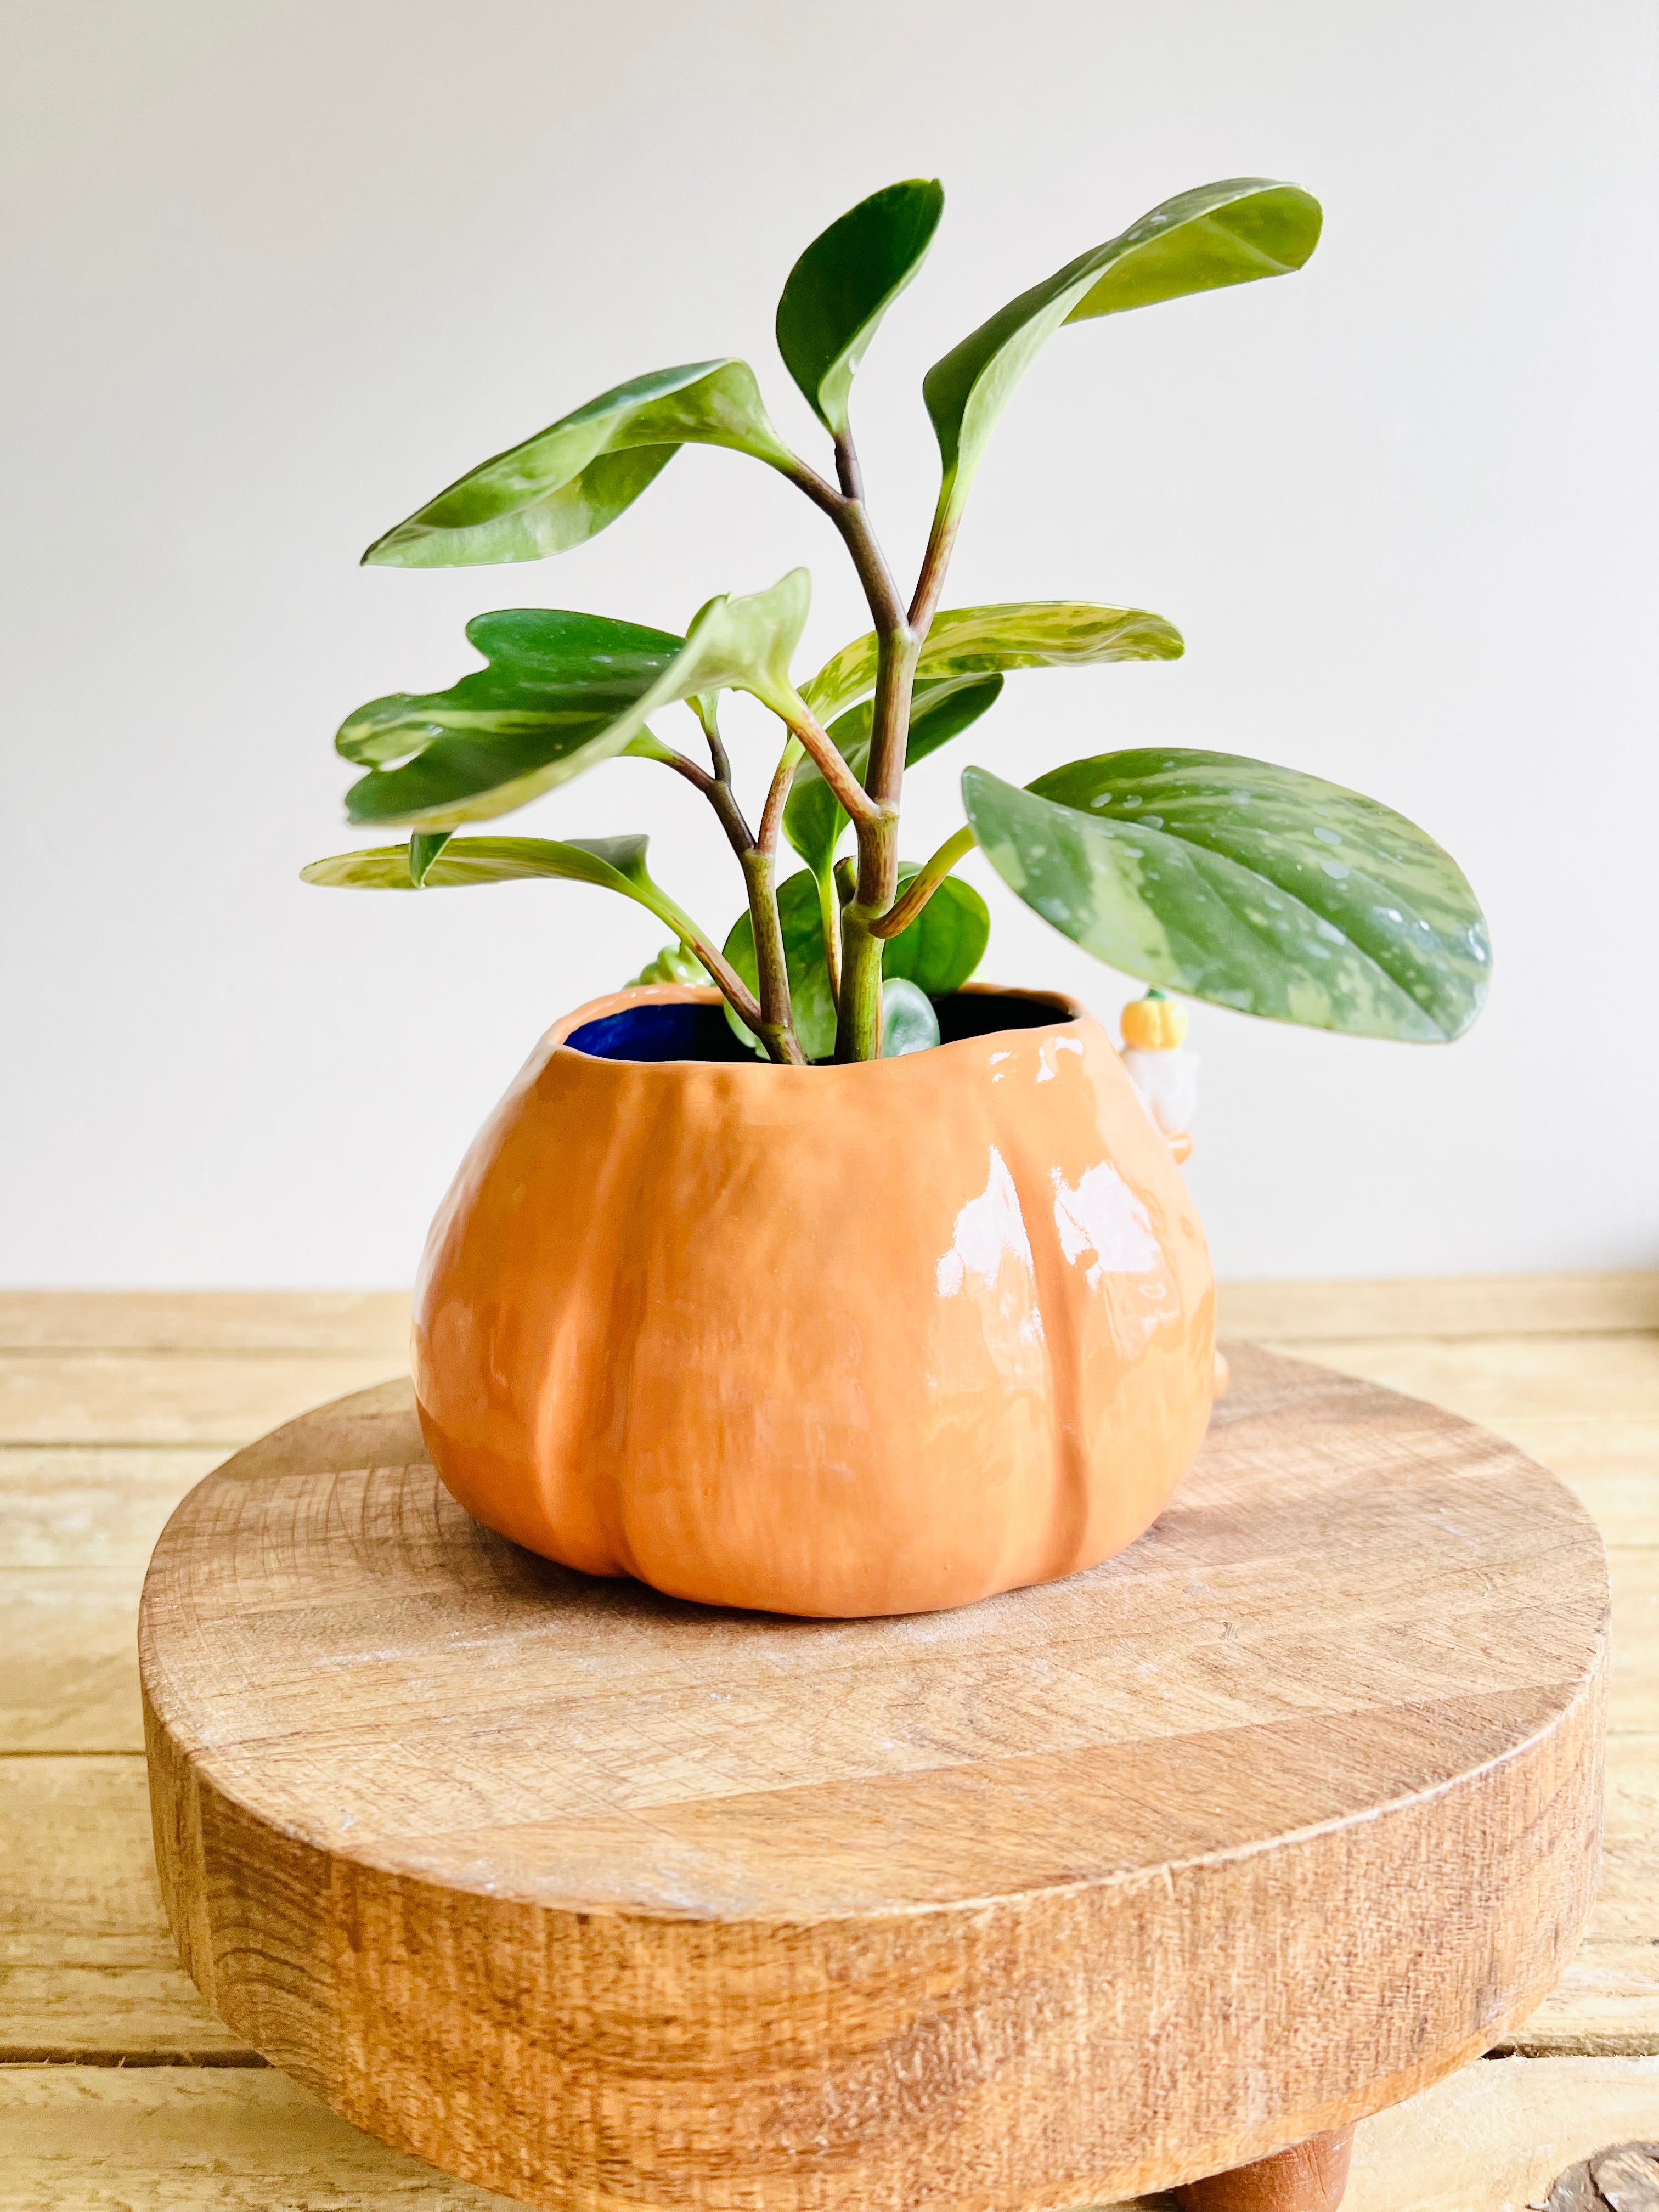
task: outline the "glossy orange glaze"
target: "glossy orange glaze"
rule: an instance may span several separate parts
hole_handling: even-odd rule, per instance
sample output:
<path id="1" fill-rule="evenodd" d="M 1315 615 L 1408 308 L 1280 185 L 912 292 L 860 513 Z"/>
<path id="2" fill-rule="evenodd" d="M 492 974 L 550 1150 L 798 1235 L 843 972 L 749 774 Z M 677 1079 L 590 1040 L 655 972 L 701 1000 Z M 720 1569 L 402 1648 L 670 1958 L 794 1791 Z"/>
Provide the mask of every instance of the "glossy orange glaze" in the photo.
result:
<path id="1" fill-rule="evenodd" d="M 1182 1180 L 1101 1027 L 1073 1002 L 1055 997 L 1053 1026 L 1000 1030 L 893 1060 L 830 1068 L 602 1060 L 562 1043 L 580 1024 L 641 1003 L 714 997 L 670 986 L 616 994 L 576 1011 L 550 1030 L 471 1147 L 431 1231 L 416 1294 L 415 1381 L 428 1449 L 447 1485 L 474 1517 L 534 1551 L 596 1575 L 630 1574 L 683 1598 L 800 1614 L 844 1617 L 939 1609 L 1076 1571 L 1121 1550 L 1156 1517 L 1198 1449 L 1212 1400 L 1214 1291 L 1206 1243 Z"/>

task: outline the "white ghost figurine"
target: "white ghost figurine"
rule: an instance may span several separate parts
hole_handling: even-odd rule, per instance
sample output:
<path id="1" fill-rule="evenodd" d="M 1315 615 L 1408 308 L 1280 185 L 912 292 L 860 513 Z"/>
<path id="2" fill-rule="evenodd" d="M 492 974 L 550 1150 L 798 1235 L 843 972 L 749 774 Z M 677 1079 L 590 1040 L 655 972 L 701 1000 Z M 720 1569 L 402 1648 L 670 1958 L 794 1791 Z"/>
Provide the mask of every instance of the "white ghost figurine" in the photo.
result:
<path id="1" fill-rule="evenodd" d="M 1196 1115 L 1199 1056 L 1185 1046 L 1188 1020 L 1184 1009 L 1155 989 L 1125 1006 L 1121 1014 L 1122 1061 L 1153 1122 L 1168 1139 L 1187 1138 L 1182 1154 L 1190 1149 L 1190 1131 Z"/>

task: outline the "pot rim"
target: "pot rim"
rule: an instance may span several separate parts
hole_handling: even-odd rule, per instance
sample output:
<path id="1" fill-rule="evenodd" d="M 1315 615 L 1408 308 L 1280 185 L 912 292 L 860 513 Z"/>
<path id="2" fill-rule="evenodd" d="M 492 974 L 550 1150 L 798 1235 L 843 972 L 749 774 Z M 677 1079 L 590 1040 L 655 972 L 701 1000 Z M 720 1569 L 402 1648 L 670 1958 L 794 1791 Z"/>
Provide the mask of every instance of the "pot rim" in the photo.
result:
<path id="1" fill-rule="evenodd" d="M 612 1067 L 619 1071 L 659 1069 L 670 1073 L 712 1068 L 742 1080 L 802 1079 L 856 1076 L 878 1069 L 895 1070 L 914 1066 L 923 1058 L 933 1065 L 941 1054 L 960 1054 L 997 1036 L 1043 1037 L 1074 1030 L 1095 1018 L 1080 1001 L 1062 992 L 969 981 L 948 995 L 1002 997 L 1054 1006 L 1055 1020 L 1006 1030 L 992 1030 L 927 1048 L 926 1054 L 911 1054 L 878 1060 L 791 1066 L 757 1058 L 734 1062 L 688 1059 L 651 1060 L 617 1058 L 581 1051 L 566 1042 L 577 1029 L 632 1008 L 655 1004 L 723 1005 L 723 995 L 715 987 L 673 984 L 633 987 L 599 997 L 560 1017 L 544 1035 L 543 1043 L 554 1054 L 567 1054 L 590 1067 Z"/>

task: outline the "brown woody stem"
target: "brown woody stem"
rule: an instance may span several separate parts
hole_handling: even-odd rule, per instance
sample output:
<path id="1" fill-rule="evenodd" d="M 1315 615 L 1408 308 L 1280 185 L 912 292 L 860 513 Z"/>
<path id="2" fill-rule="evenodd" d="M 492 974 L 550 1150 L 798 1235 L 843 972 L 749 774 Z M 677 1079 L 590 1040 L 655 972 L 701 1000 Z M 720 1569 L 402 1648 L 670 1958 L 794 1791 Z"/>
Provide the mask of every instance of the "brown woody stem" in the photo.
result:
<path id="1" fill-rule="evenodd" d="M 803 748 L 811 756 L 843 811 L 860 829 L 875 824 L 880 811 L 852 773 L 840 750 L 809 708 L 797 696 L 786 706 L 775 707 Z"/>
<path id="2" fill-rule="evenodd" d="M 756 842 L 732 793 L 727 774 L 711 774 L 673 748 L 664 746 L 650 757 L 658 758 L 687 780 L 708 799 L 739 860 Z M 711 738 L 711 748 L 719 741 Z"/>
<path id="3" fill-rule="evenodd" d="M 895 908 L 897 866 L 897 821 L 916 666 L 942 588 L 957 520 L 946 501 L 939 506 L 912 605 L 907 612 L 868 520 L 857 456 L 849 433 L 836 439 L 837 489 L 801 460 L 784 471 L 835 522 L 851 556 L 870 606 L 878 640 L 878 667 L 868 767 L 863 787 L 857 787 L 825 732 L 790 721 L 855 829 L 859 867 L 854 895 L 842 905 L 836 1058 L 842 1062 L 880 1056 L 883 931 L 878 927 Z M 830 919 L 824 897 L 826 932 Z"/>
<path id="4" fill-rule="evenodd" d="M 942 500 L 935 514 L 908 614 L 909 625 L 925 638 L 941 594 L 960 520 L 960 511 Z"/>
<path id="5" fill-rule="evenodd" d="M 742 979 L 702 931 L 678 908 L 663 916 L 678 933 L 682 940 L 696 956 L 740 1019 L 758 1035 L 762 1032 L 763 1016 L 760 1004 Z"/>
<path id="6" fill-rule="evenodd" d="M 770 847 L 759 843 L 750 831 L 732 794 L 726 773 L 711 774 L 672 749 L 655 742 L 647 757 L 670 765 L 709 799 L 744 868 L 754 935 L 760 993 L 758 999 L 691 918 L 656 886 L 653 909 L 678 932 L 682 942 L 696 954 L 739 1018 L 758 1037 L 772 1060 L 781 1063 L 805 1064 L 794 1032 L 781 927 L 773 883 L 775 828 Z M 715 730 L 703 721 L 717 769 L 726 756 Z"/>
<path id="7" fill-rule="evenodd" d="M 755 842 L 763 851 L 775 857 L 783 815 L 795 774 L 805 753 L 799 739 L 792 736 L 781 757 L 763 807 L 758 838 Z"/>
<path id="8" fill-rule="evenodd" d="M 756 952 L 759 993 L 759 1019 L 749 1023 L 775 1061 L 804 1066 L 805 1056 L 793 1030 L 785 950 L 775 893 L 774 853 L 755 847 L 744 854 L 742 862 L 748 895 Z"/>

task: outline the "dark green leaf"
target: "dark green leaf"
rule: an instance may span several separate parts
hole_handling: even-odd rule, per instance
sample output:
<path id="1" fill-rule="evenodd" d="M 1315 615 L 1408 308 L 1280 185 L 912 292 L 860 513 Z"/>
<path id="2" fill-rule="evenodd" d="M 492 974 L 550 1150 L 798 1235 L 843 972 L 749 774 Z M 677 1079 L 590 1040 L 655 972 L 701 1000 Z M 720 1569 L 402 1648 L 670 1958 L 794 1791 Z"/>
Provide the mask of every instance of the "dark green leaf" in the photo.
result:
<path id="1" fill-rule="evenodd" d="M 915 922 L 884 946 L 884 977 L 906 979 L 933 998 L 955 991 L 973 975 L 988 940 L 989 918 L 984 902 L 972 886 L 952 876 L 942 884 Z M 779 890 L 778 900 L 797 1035 L 808 1060 L 828 1059 L 834 1052 L 836 1020 L 825 963 L 817 884 L 809 871 L 793 875 Z M 752 989 L 758 987 L 750 915 L 745 911 L 733 926 L 724 946 L 725 956 Z M 906 864 L 898 872 L 901 890 L 917 873 L 916 866 Z M 728 1012 L 732 1029 L 748 1042 L 754 1042 L 745 1027 Z"/>
<path id="2" fill-rule="evenodd" d="M 919 270 L 943 210 L 944 195 L 939 182 L 915 179 L 890 185 L 863 201 L 830 227 L 805 250 L 791 271 L 779 303 L 775 328 L 780 353 L 800 391 L 833 436 L 845 431 L 852 380 L 884 313 Z"/>
<path id="3" fill-rule="evenodd" d="M 972 976 L 985 952 L 990 931 L 990 915 L 980 892 L 957 876 L 945 877 L 915 922 L 885 945 L 884 978 L 908 980 L 931 997 L 942 997 L 957 990 Z M 897 872 L 900 894 L 920 871 L 908 863 Z"/>
<path id="4" fill-rule="evenodd" d="M 1224 753 L 1158 750 L 1121 752 L 1069 764 L 1019 791 L 975 767 L 962 780 L 969 820 L 991 864 L 1024 902 L 1067 936 L 1123 973 L 1249 1013 L 1352 1034 L 1425 1042 L 1451 1040 L 1469 1027 L 1483 1002 L 1491 967 L 1486 926 L 1468 884 L 1451 858 L 1422 830 L 1391 810 L 1346 788 L 1288 769 Z"/>
<path id="5" fill-rule="evenodd" d="M 348 818 L 356 823 L 450 830 L 507 812 L 625 750 L 656 708 L 696 694 L 736 684 L 773 703 L 793 697 L 787 667 L 810 603 L 810 579 L 798 568 L 765 593 L 713 599 L 698 613 L 685 640 L 592 616 L 532 609 L 483 616 L 468 625 L 467 636 L 490 665 L 438 695 L 399 695 L 372 702 L 349 719 L 335 741 L 346 757 L 377 764 L 347 793 Z"/>
<path id="6" fill-rule="evenodd" d="M 1075 260 L 1004 307 L 936 364 L 924 379 L 924 398 L 939 443 L 944 472 L 939 506 L 945 519 L 958 510 L 995 422 L 1036 354 L 1061 325 L 1295 270 L 1306 263 L 1318 240 L 1322 216 L 1317 202 L 1297 186 L 1261 179 L 1242 178 L 1195 188 L 1159 205 L 1116 237 Z"/>
<path id="7" fill-rule="evenodd" d="M 906 767 L 912 766 L 976 721 L 994 703 L 1004 685 L 1001 676 L 955 678 L 917 686 L 914 693 L 906 756 Z M 808 760 L 799 771 L 786 806 L 783 826 L 790 844 L 819 877 L 829 869 L 847 818 L 815 765 Z M 872 716 L 872 702 L 866 702 L 836 720 L 828 732 L 860 781 L 867 767 Z"/>
<path id="8" fill-rule="evenodd" d="M 916 667 L 918 684 L 1022 668 L 1079 666 L 1119 660 L 1176 658 L 1184 649 L 1179 632 L 1162 617 L 1148 612 L 1070 602 L 1036 602 L 941 610 L 933 617 Z M 876 637 L 871 632 L 843 647 L 802 689 L 802 696 L 823 722 L 836 718 L 874 689 L 878 661 Z"/>
<path id="9" fill-rule="evenodd" d="M 742 361 L 726 358 L 653 372 L 609 391 L 524 442 L 473 469 L 372 544 L 362 558 L 368 563 L 413 568 L 528 561 L 562 551 L 598 534 L 636 499 L 684 443 L 732 447 L 783 469 L 795 464 L 767 417 L 751 369 Z"/>

